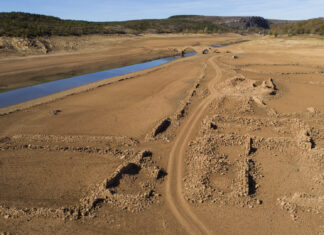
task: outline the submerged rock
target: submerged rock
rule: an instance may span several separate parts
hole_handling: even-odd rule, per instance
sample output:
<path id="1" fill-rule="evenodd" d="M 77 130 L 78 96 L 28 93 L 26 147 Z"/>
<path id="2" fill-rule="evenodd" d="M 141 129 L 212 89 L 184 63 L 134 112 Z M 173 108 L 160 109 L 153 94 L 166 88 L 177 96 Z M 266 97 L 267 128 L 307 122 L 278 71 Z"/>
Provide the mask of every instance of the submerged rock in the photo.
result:
<path id="1" fill-rule="evenodd" d="M 206 49 L 204 50 L 203 50 L 202 54 L 208 54 L 210 52 L 208 51 L 210 50 Z"/>

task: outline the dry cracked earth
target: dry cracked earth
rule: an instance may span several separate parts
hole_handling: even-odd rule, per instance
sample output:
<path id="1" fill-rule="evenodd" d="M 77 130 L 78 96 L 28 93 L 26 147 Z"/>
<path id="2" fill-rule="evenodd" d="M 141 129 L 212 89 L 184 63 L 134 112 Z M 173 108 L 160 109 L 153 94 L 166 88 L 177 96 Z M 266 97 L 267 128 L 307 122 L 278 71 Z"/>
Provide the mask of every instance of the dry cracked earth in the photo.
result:
<path id="1" fill-rule="evenodd" d="M 0 230 L 4 234 L 67 234 L 72 232 L 84 234 L 320 234 L 324 233 L 324 41 L 320 39 L 294 38 L 260 38 L 220 48 L 209 48 L 209 54 L 202 55 L 200 51 L 209 45 L 191 46 L 200 53 L 196 56 L 180 59 L 153 71 L 143 73 L 132 79 L 126 79 L 85 92 L 0 116 L 0 216 Z"/>

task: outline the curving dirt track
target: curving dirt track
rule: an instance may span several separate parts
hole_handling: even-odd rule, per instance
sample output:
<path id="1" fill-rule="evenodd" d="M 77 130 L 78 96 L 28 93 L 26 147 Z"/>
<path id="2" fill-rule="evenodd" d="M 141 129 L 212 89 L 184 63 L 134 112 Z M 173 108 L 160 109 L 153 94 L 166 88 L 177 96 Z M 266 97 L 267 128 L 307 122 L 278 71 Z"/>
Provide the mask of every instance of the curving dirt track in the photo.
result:
<path id="1" fill-rule="evenodd" d="M 191 234 L 212 234 L 212 233 L 197 216 L 192 210 L 189 205 L 185 200 L 182 192 L 183 186 L 184 162 L 186 147 L 193 133 L 195 127 L 199 124 L 199 120 L 201 119 L 204 112 L 210 103 L 217 95 L 215 85 L 218 83 L 222 76 L 221 70 L 213 60 L 216 57 L 214 56 L 209 59 L 207 63 L 212 66 L 216 73 L 216 76 L 209 82 L 208 87 L 210 94 L 206 99 L 202 100 L 200 104 L 191 112 L 189 117 L 181 129 L 170 152 L 168 167 L 168 178 L 166 192 L 166 197 L 171 211 L 182 226 Z"/>

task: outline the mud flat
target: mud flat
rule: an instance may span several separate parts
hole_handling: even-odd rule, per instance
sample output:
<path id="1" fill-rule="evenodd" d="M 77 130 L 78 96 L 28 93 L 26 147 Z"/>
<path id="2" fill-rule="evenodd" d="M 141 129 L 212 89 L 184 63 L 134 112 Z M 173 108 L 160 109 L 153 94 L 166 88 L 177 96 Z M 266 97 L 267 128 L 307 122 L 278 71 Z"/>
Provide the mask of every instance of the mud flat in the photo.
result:
<path id="1" fill-rule="evenodd" d="M 0 119 L 0 188 L 0 231 L 15 234 L 65 234 L 73 232 L 84 234 L 102 233 L 123 234 L 139 233 L 167 234 L 324 234 L 323 212 L 324 180 L 324 92 L 323 77 L 324 61 L 323 40 L 302 38 L 259 38 L 221 48 L 214 48 L 209 45 L 221 44 L 225 40 L 236 40 L 238 36 L 231 37 L 208 39 L 200 37 L 190 37 L 182 42 L 181 48 L 194 47 L 198 55 L 174 61 L 158 68 L 129 75 L 133 79 L 117 78 L 112 82 L 90 86 L 78 91 L 42 102 L 25 104 L 14 112 L 4 112 Z M 180 43 L 175 36 L 169 40 L 159 38 L 141 42 L 160 47 Z M 208 54 L 201 54 L 207 48 Z"/>
<path id="2" fill-rule="evenodd" d="M 125 66 L 135 64 L 179 54 L 186 47 L 192 47 L 200 48 L 202 43 L 206 45 L 220 44 L 239 41 L 243 38 L 249 39 L 249 37 L 243 37 L 239 35 L 232 34 L 224 35 L 181 35 L 171 34 L 164 36 L 165 35 L 119 36 L 111 36 L 93 35 L 78 37 L 59 37 L 45 38 L 52 45 L 50 51 L 44 54 L 42 50 L 36 50 L 27 46 L 23 46 L 25 42 L 18 42 L 23 39 L 6 39 L 0 38 L 0 40 L 7 40 L 12 41 L 13 45 L 8 48 L 5 47 L 0 50 L 0 92 L 6 91 L 42 83 L 71 77 Z"/>
<path id="3" fill-rule="evenodd" d="M 143 63 L 107 70 L 73 77 L 66 79 L 62 79 L 58 81 L 48 82 L 44 84 L 41 84 L 24 88 L 17 89 L 13 91 L 3 92 L 0 96 L 1 103 L 0 104 L 0 108 L 8 107 L 46 96 L 68 90 L 85 85 L 115 77 L 121 76 L 132 73 L 157 67 L 166 63 L 170 62 L 179 58 L 178 56 L 174 56 L 150 61 Z M 183 57 L 193 56 L 197 52 L 192 52 L 190 53 L 183 53 Z"/>

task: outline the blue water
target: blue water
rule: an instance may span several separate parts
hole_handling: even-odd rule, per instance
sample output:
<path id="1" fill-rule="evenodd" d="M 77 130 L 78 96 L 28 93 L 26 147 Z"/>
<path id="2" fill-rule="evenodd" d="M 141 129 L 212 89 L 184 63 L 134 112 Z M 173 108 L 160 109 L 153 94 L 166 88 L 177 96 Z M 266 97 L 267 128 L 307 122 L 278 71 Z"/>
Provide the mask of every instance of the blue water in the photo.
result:
<path id="1" fill-rule="evenodd" d="M 166 58 L 158 59 L 143 63 L 136 64 L 128 66 L 87 74 L 73 77 L 41 84 L 14 90 L 2 93 L 0 93 L 0 108 L 2 108 L 17 104 L 39 98 L 84 85 L 109 78 L 124 75 L 135 72 L 155 67 L 173 61 L 179 57 L 168 57 Z M 184 54 L 185 57 L 192 56 L 198 53 L 195 52 Z"/>
<path id="2" fill-rule="evenodd" d="M 224 45 L 211 45 L 211 47 L 218 48 L 227 46 L 227 44 L 222 44 Z"/>

